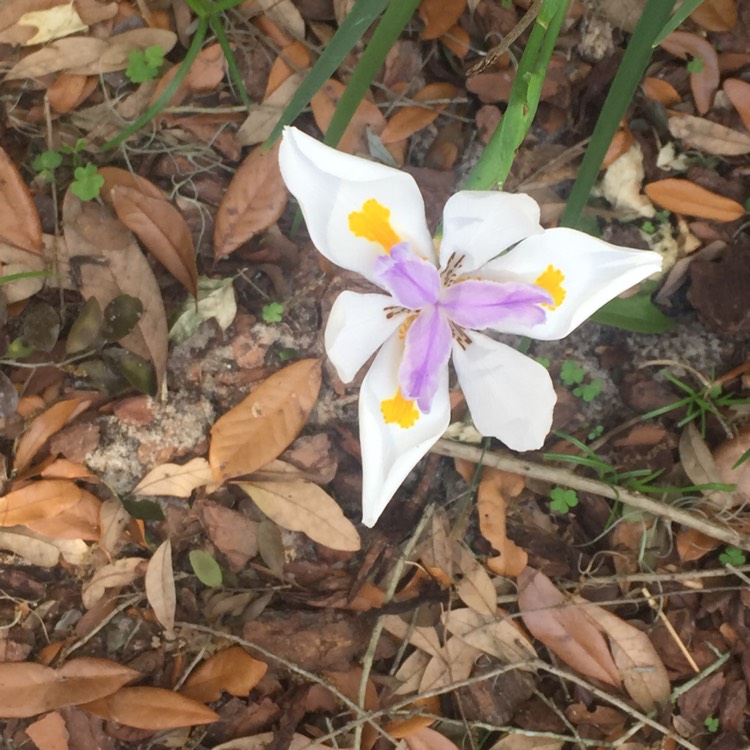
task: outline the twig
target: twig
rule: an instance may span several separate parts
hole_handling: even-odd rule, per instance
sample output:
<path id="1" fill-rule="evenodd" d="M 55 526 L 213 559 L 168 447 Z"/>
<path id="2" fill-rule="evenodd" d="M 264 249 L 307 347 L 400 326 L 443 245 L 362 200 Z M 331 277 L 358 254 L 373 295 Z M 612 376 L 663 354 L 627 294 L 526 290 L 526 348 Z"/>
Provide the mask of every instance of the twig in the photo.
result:
<path id="1" fill-rule="evenodd" d="M 492 452 L 483 453 L 481 448 L 441 438 L 430 450 L 434 453 L 450 457 L 464 459 L 514 473 L 618 501 L 656 516 L 698 531 L 710 537 L 744 550 L 750 550 L 750 537 L 731 528 L 718 525 L 714 522 L 632 491 L 597 480 L 581 477 L 569 470 L 536 463 L 509 455 Z"/>

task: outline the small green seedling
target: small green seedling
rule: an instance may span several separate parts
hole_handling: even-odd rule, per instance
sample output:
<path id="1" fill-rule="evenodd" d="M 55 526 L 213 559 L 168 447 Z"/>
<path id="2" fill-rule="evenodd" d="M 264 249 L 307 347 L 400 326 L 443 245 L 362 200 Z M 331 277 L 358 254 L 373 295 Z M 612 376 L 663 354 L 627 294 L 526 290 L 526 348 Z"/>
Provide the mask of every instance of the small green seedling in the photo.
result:
<path id="1" fill-rule="evenodd" d="M 710 716 L 705 719 L 704 723 L 707 730 L 711 733 L 716 733 L 719 728 L 719 718 L 712 716 Z"/>
<path id="2" fill-rule="evenodd" d="M 570 510 L 578 505 L 579 501 L 576 491 L 572 489 L 567 489 L 560 487 L 555 487 L 550 492 L 550 508 L 554 511 L 563 514 L 568 513 Z"/>
<path id="3" fill-rule="evenodd" d="M 284 310 L 284 306 L 277 302 L 272 302 L 262 307 L 262 317 L 265 323 L 278 323 L 282 321 Z"/>
<path id="4" fill-rule="evenodd" d="M 536 361 L 540 364 L 547 369 L 549 369 L 551 362 L 550 358 L 544 357 L 535 357 Z"/>
<path id="5" fill-rule="evenodd" d="M 560 380 L 564 385 L 569 387 L 583 383 L 585 376 L 585 370 L 579 363 L 574 360 L 568 359 L 563 362 L 560 373 Z"/>
<path id="6" fill-rule="evenodd" d="M 90 201 L 99 196 L 100 191 L 104 183 L 104 178 L 99 174 L 95 164 L 87 164 L 89 165 L 76 167 L 74 174 L 74 180 L 71 186 L 71 190 L 81 201 Z"/>
<path id="7" fill-rule="evenodd" d="M 603 382 L 601 378 L 596 378 L 589 383 L 580 385 L 573 389 L 573 394 L 583 400 L 584 402 L 589 403 L 601 393 Z"/>
<path id="8" fill-rule="evenodd" d="M 688 62 L 686 67 L 689 73 L 701 73 L 704 69 L 704 60 L 700 57 L 696 57 Z"/>
<path id="9" fill-rule="evenodd" d="M 719 558 L 720 562 L 724 565 L 731 565 L 735 567 L 745 565 L 746 563 L 746 556 L 743 550 L 733 546 L 727 546 L 721 554 Z"/>
<path id="10" fill-rule="evenodd" d="M 138 84 L 154 80 L 159 76 L 159 72 L 164 63 L 164 50 L 158 45 L 154 45 L 142 50 L 138 49 L 130 51 L 128 56 L 129 64 L 125 72 L 126 75 L 131 82 Z"/>
<path id="11" fill-rule="evenodd" d="M 589 441 L 593 441 L 602 435 L 604 431 L 604 426 L 600 424 L 596 426 L 588 433 L 587 438 Z"/>
<path id="12" fill-rule="evenodd" d="M 32 168 L 39 173 L 41 178 L 49 182 L 55 182 L 54 170 L 62 164 L 62 156 L 59 152 L 51 150 L 47 150 L 36 156 L 32 162 Z"/>

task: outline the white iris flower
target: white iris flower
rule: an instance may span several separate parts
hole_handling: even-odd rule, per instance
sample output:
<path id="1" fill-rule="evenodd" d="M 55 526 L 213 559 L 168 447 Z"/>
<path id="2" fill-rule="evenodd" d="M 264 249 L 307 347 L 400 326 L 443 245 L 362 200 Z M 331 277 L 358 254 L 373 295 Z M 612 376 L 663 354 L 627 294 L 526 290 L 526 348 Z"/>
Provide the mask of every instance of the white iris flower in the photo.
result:
<path id="1" fill-rule="evenodd" d="M 538 204 L 528 195 L 463 190 L 449 199 L 443 213 L 443 237 L 436 252 L 426 224 L 422 196 L 410 174 L 333 150 L 294 128 L 286 128 L 280 150 L 280 168 L 286 184 L 299 203 L 314 245 L 332 263 L 360 274 L 381 289 L 382 293 L 362 294 L 346 291 L 335 300 L 325 332 L 325 349 L 343 382 L 350 382 L 370 357 L 379 350 L 360 388 L 359 415 L 363 470 L 363 524 L 373 526 L 408 473 L 445 431 L 449 423 L 448 361 L 451 357 L 475 426 L 481 434 L 496 437 L 513 450 L 524 451 L 541 447 L 550 428 L 556 397 L 548 371 L 534 360 L 478 331 L 485 329 L 552 341 L 566 336 L 606 302 L 662 268 L 659 254 L 615 246 L 568 228 L 542 229 Z"/>

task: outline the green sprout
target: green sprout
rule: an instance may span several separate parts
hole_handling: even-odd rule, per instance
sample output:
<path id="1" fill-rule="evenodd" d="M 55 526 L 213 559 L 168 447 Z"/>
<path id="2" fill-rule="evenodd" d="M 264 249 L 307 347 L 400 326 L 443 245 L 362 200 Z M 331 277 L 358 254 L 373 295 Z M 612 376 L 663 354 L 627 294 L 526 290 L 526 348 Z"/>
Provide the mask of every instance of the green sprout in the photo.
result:
<path id="1" fill-rule="evenodd" d="M 128 56 L 129 64 L 125 72 L 125 74 L 132 83 L 138 84 L 154 80 L 159 76 L 159 72 L 164 63 L 164 50 L 158 45 L 151 45 L 144 50 L 136 49 L 130 51 Z"/>
<path id="2" fill-rule="evenodd" d="M 582 383 L 585 377 L 585 370 L 579 363 L 574 360 L 568 359 L 563 362 L 560 373 L 560 379 L 563 384 L 568 387 Z"/>
<path id="3" fill-rule="evenodd" d="M 601 393 L 603 382 L 601 378 L 596 378 L 589 383 L 580 385 L 573 389 L 573 394 L 583 400 L 584 402 L 589 403 Z"/>
<path id="4" fill-rule="evenodd" d="M 272 302 L 262 307 L 262 317 L 265 323 L 278 323 L 282 321 L 284 310 L 284 306 L 277 302 Z"/>
<path id="5" fill-rule="evenodd" d="M 75 179 L 71 185 L 71 190 L 73 194 L 83 201 L 90 201 L 99 196 L 100 191 L 104 183 L 104 178 L 99 174 L 95 164 L 87 164 L 89 165 L 76 167 L 74 174 Z"/>
<path id="6" fill-rule="evenodd" d="M 550 492 L 550 508 L 554 511 L 563 514 L 567 513 L 579 504 L 579 499 L 575 490 L 571 489 L 567 489 L 560 487 L 554 487 Z"/>
<path id="7" fill-rule="evenodd" d="M 719 558 L 720 562 L 725 566 L 730 565 L 737 567 L 746 564 L 746 557 L 744 551 L 734 546 L 727 546 L 721 554 Z"/>
<path id="8" fill-rule="evenodd" d="M 696 57 L 688 62 L 686 67 L 689 73 L 701 73 L 704 69 L 704 60 L 700 57 Z"/>
<path id="9" fill-rule="evenodd" d="M 705 719 L 704 723 L 708 731 L 712 733 L 716 733 L 719 728 L 719 719 L 713 716 L 710 716 Z"/>
<path id="10" fill-rule="evenodd" d="M 59 152 L 51 150 L 47 150 L 36 156 L 32 162 L 32 168 L 39 173 L 41 178 L 50 182 L 54 182 L 54 170 L 62 164 L 62 156 Z"/>
<path id="11" fill-rule="evenodd" d="M 202 550 L 194 550 L 189 553 L 189 561 L 195 575 L 205 586 L 212 587 L 217 587 L 222 584 L 223 576 L 221 568 L 212 555 Z"/>

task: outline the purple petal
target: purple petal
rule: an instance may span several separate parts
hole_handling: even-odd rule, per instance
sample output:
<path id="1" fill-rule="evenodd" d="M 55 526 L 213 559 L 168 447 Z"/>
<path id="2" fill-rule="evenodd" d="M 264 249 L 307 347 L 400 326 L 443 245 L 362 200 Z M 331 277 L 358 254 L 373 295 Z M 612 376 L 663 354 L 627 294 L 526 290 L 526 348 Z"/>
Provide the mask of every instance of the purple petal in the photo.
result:
<path id="1" fill-rule="evenodd" d="M 545 320 L 546 314 L 541 304 L 551 304 L 552 298 L 546 291 L 532 284 L 469 279 L 453 284 L 442 291 L 439 305 L 453 322 L 462 327 L 479 330 L 492 326 L 498 326 L 505 320 L 519 321 L 529 325 L 540 323 Z"/>
<path id="2" fill-rule="evenodd" d="M 404 308 L 416 310 L 436 302 L 440 291 L 440 277 L 437 268 L 431 263 L 416 256 L 410 249 L 407 243 L 399 243 L 392 248 L 390 254 L 377 257 L 375 268 L 376 278 Z"/>
<path id="3" fill-rule="evenodd" d="M 409 328 L 406 336 L 404 356 L 399 373 L 399 381 L 404 397 L 417 401 L 420 410 L 425 413 L 429 413 L 433 398 L 441 382 L 441 372 L 447 365 L 451 350 L 452 334 L 448 322 L 436 306 L 430 305 L 421 311 Z"/>

